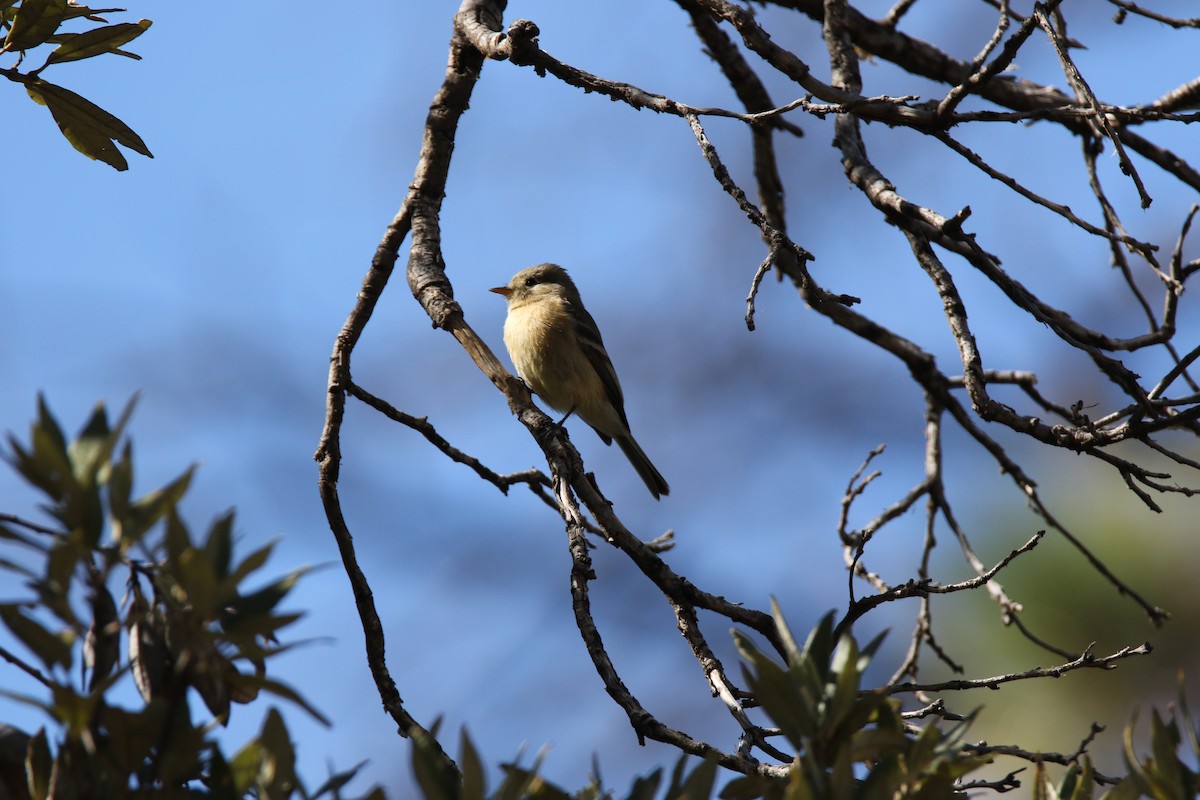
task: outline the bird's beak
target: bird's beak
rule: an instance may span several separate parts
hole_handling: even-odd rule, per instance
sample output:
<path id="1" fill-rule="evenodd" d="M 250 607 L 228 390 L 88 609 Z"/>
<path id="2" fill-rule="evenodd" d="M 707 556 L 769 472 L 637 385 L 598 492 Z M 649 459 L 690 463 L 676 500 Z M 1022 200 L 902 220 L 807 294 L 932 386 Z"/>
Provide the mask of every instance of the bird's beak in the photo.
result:
<path id="1" fill-rule="evenodd" d="M 490 292 L 496 293 L 501 295 L 507 298 L 512 292 L 512 289 L 505 287 L 498 287 L 489 289 Z"/>

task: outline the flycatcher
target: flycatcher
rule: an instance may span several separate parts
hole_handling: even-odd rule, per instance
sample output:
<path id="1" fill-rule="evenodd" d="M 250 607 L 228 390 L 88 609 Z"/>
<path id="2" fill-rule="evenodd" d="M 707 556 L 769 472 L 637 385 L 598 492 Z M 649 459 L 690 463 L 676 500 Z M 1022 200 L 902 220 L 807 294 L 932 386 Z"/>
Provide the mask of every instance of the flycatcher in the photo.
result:
<path id="1" fill-rule="evenodd" d="M 615 440 L 655 498 L 669 494 L 669 486 L 632 436 L 624 409 L 622 389 L 595 322 L 582 303 L 579 292 L 564 268 L 547 263 L 524 269 L 516 274 L 506 286 L 490 289 L 507 299 L 507 315 L 504 327 L 504 341 L 518 375 L 552 408 L 565 413 L 564 420 L 574 413 L 594 429 L 607 446 Z"/>

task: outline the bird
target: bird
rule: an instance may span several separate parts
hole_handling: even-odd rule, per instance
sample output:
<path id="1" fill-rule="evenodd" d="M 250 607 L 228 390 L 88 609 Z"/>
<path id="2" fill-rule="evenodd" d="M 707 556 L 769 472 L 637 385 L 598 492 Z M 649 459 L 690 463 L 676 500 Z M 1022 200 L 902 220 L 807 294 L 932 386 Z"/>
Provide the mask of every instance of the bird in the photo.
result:
<path id="1" fill-rule="evenodd" d="M 595 321 L 583 305 L 579 291 L 565 269 L 557 264 L 544 263 L 518 271 L 506 285 L 488 290 L 506 297 L 507 314 L 504 326 L 504 342 L 518 374 L 539 397 L 552 408 L 564 414 L 560 425 L 573 414 L 592 427 L 607 446 L 615 440 L 655 499 L 669 494 L 669 486 L 632 435 L 626 414 L 621 386 Z"/>

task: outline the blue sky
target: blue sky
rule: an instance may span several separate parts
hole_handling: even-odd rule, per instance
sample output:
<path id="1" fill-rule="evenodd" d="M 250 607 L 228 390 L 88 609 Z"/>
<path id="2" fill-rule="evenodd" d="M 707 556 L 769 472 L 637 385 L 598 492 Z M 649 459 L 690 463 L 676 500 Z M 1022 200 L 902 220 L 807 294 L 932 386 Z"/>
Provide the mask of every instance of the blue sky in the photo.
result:
<path id="1" fill-rule="evenodd" d="M 202 19 L 193 8 L 168 3 L 133 8 L 124 20 L 150 16 L 155 25 L 131 47 L 144 61 L 109 58 L 56 66 L 44 75 L 103 105 L 137 130 L 154 153 L 121 174 L 76 154 L 16 85 L 4 87 L 7 211 L 0 241 L 1 427 L 23 435 L 42 391 L 66 428 L 76 428 L 99 398 L 116 407 L 140 392 L 133 430 L 143 491 L 168 480 L 194 460 L 202 466 L 185 507 L 196 528 L 235 505 L 243 553 L 279 536 L 273 572 L 326 563 L 295 591 L 292 606 L 308 614 L 292 635 L 316 641 L 280 660 L 280 673 L 335 721 L 330 731 L 285 708 L 316 785 L 327 760 L 345 768 L 368 757 L 367 778 L 406 789 L 407 744 L 396 737 L 369 680 L 354 606 L 317 498 L 314 453 L 322 421 L 328 355 L 375 248 L 411 180 L 427 106 L 442 77 L 454 3 L 391 3 L 336 20 L 326 4 L 246 4 Z M 860 523 L 921 477 L 921 401 L 901 367 L 806 309 L 787 286 L 764 281 L 754 334 L 742 322 L 745 295 L 763 250 L 757 236 L 713 181 L 684 121 L 614 104 L 508 64 L 488 64 L 460 129 L 442 220 L 447 269 L 468 320 L 502 357 L 503 300 L 486 292 L 525 265 L 555 260 L 572 270 L 621 373 L 632 430 L 673 487 L 671 497 L 655 504 L 621 456 L 577 423 L 569 430 L 628 526 L 647 539 L 673 528 L 680 541 L 669 562 L 703 588 L 762 609 L 775 595 L 799 631 L 845 600 L 845 573 L 834 529 L 845 484 L 871 447 L 887 442 L 883 476 L 862 501 Z M 675 758 L 664 746 L 637 747 L 624 715 L 604 694 L 570 616 L 566 542 L 559 519 L 526 491 L 504 497 L 421 441 L 351 401 L 344 431 L 341 498 L 388 635 L 389 664 L 412 714 L 454 732 L 466 724 L 491 763 L 548 745 L 546 772 L 572 789 L 584 784 L 595 751 L 612 783 Z M 792 115 L 807 136 L 779 141 L 793 237 L 817 256 L 812 272 L 826 288 L 863 297 L 861 309 L 953 364 L 956 355 L 936 298 L 903 241 L 844 180 L 828 122 Z M 968 202 L 975 212 L 968 226 L 1015 276 L 1092 325 L 1129 311 L 1104 248 L 973 172 L 914 134 L 867 126 L 867 146 L 902 193 L 949 216 Z M 408 412 L 427 417 L 452 442 L 501 472 L 542 466 L 536 447 L 452 338 L 430 328 L 399 272 L 387 290 L 354 358 L 354 380 Z M 545 1 L 510 4 L 508 17 L 536 20 L 545 50 L 571 64 L 697 105 L 737 105 L 673 4 L 614 3 L 601 10 Z M 592 600 L 605 641 L 629 687 L 663 720 L 732 748 L 735 735 L 675 631 L 669 608 L 626 563 L 600 545 Z M 1043 367 L 1043 387 L 1103 398 L 1106 388 L 976 276 L 954 264 L 989 368 Z M 1074 145 L 1052 130 L 1004 125 L 956 132 L 997 164 L 1096 222 Z M 1074 31 L 1094 47 L 1078 56 L 1098 95 L 1122 102 L 1153 99 L 1190 75 L 1136 76 L 1100 47 L 1117 30 L 1104 16 Z M 1170 246 L 1193 198 L 1145 167 L 1155 205 L 1141 213 L 1108 155 L 1104 173 L 1135 234 Z M 956 451 L 951 483 L 983 529 L 996 506 L 1022 503 L 975 450 Z M 972 56 L 991 31 L 985 4 L 914 16 L 912 30 L 948 41 L 955 56 Z M 916 554 L 923 521 L 915 514 L 874 556 L 903 580 Z M 735 122 L 707 120 L 709 134 L 738 179 L 748 179 L 748 138 Z M 823 50 L 814 24 L 765 13 L 803 57 L 820 66 Z M 865 62 L 866 94 L 914 91 L 883 63 Z M 1023 74 L 1062 87 L 1048 47 L 1018 60 Z M 1186 63 L 1194 33 L 1154 38 L 1163 63 Z M 0 474 L 4 511 L 29 509 L 32 497 L 7 474 Z M 1030 535 L 1026 527 L 981 543 L 985 560 L 998 558 Z M 709 638 L 733 664 L 724 622 L 707 619 Z M 1054 457 L 1041 468 L 1070 491 L 1069 460 Z M 1161 129 L 1161 140 L 1196 156 L 1181 126 Z M 258 728 L 254 712 L 233 720 L 231 739 Z M 794 99 L 794 90 L 773 80 L 776 102 Z M 1131 20 L 1145 36 L 1162 30 Z"/>

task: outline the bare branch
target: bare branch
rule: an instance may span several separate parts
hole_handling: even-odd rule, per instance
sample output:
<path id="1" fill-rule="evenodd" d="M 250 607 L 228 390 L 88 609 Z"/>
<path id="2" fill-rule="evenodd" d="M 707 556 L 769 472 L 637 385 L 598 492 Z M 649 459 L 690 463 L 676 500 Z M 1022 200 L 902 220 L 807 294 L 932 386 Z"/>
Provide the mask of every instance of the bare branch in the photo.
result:
<path id="1" fill-rule="evenodd" d="M 431 444 L 454 461 L 470 467 L 479 477 L 492 484 L 506 494 L 510 486 L 519 483 L 549 487 L 552 483 L 541 471 L 533 469 L 507 475 L 501 475 L 486 467 L 476 458 L 465 453 L 454 447 L 440 435 L 425 417 L 415 417 L 395 408 L 385 401 L 368 392 L 352 382 L 349 387 L 349 393 L 389 418 L 421 433 Z"/>
<path id="2" fill-rule="evenodd" d="M 1114 21 L 1118 24 L 1123 24 L 1126 13 L 1132 13 L 1159 22 L 1166 24 L 1174 28 L 1183 28 L 1188 27 L 1195 28 L 1200 27 L 1200 18 L 1172 18 L 1149 10 L 1127 0 L 1108 0 L 1109 3 L 1120 9 Z"/>
<path id="3" fill-rule="evenodd" d="M 1130 177 L 1136 186 L 1143 208 L 1148 208 L 1152 202 L 1138 173 L 1129 159 L 1123 144 L 1116 131 L 1109 122 L 1094 94 L 1067 51 L 1067 47 L 1063 37 L 1050 22 L 1046 12 L 1047 7 L 1037 3 L 1032 16 L 1047 34 L 1062 64 L 1065 74 L 1082 102 L 1095 110 L 1094 122 L 1098 127 L 1112 142 L 1116 150 L 1122 172 Z"/>
<path id="4" fill-rule="evenodd" d="M 1064 674 L 1080 669 L 1100 669 L 1107 670 L 1115 668 L 1120 660 L 1135 656 L 1147 655 L 1153 650 L 1148 642 L 1141 645 L 1126 647 L 1107 656 L 1097 657 L 1092 654 L 1092 644 L 1087 648 L 1081 656 L 1071 661 L 1051 667 L 1036 667 L 1021 672 L 1009 673 L 985 678 L 956 680 L 927 684 L 902 683 L 886 687 L 885 691 L 893 694 L 917 692 L 932 692 L 961 691 L 980 688 L 996 689 L 1004 683 L 1046 677 L 1060 677 Z"/>
<path id="5" fill-rule="evenodd" d="M 1184 262 L 1185 242 L 1198 207 L 1190 208 L 1166 268 L 1157 262 L 1158 243 L 1130 233 L 1101 182 L 1098 155 L 1107 139 L 1145 208 L 1151 196 L 1130 155 L 1137 152 L 1171 180 L 1200 190 L 1200 173 L 1172 150 L 1150 139 L 1162 126 L 1200 122 L 1195 106 L 1200 80 L 1189 80 L 1157 100 L 1137 105 L 1114 105 L 1099 99 L 1075 63 L 1060 0 L 1039 1 L 1027 17 L 1012 11 L 1007 0 L 988 0 L 998 11 L 994 27 L 966 62 L 898 30 L 916 0 L 898 0 L 883 20 L 868 20 L 847 0 L 766 0 L 820 21 L 830 77 L 827 83 L 776 35 L 747 6 L 728 0 L 676 0 L 744 110 L 695 105 L 588 72 L 542 51 L 536 23 L 518 19 L 504 29 L 502 1 L 462 0 L 445 77 L 430 107 L 413 183 L 375 253 L 359 294 L 332 350 L 325 419 L 317 454 L 322 501 L 358 603 L 371 669 L 385 707 L 405 734 L 425 732 L 406 712 L 385 664 L 383 633 L 337 497 L 341 431 L 347 394 L 423 436 L 435 449 L 502 491 L 521 483 L 563 517 L 571 559 L 570 584 L 576 626 L 607 692 L 626 714 L 639 740 L 654 739 L 748 775 L 782 776 L 795 757 L 768 741 L 780 732 L 756 725 L 747 712 L 757 702 L 733 683 L 701 626 L 702 610 L 761 634 L 781 655 L 787 651 L 771 616 L 696 587 L 660 557 L 674 543 L 671 531 L 646 543 L 621 522 L 564 430 L 535 406 L 526 384 L 511 375 L 467 322 L 445 271 L 440 214 L 457 127 L 486 59 L 511 64 L 623 104 L 685 119 L 718 186 L 759 233 L 765 248 L 745 299 L 747 328 L 755 330 L 756 297 L 769 270 L 789 280 L 805 307 L 892 357 L 905 368 L 925 400 L 923 476 L 854 531 L 849 514 L 881 472 L 868 472 L 883 447 L 871 451 L 845 487 L 837 529 L 847 569 L 848 604 L 838 634 L 884 603 L 915 598 L 920 601 L 909 646 L 886 688 L 890 694 L 913 693 L 923 706 L 906 717 L 963 720 L 929 693 L 996 688 L 1005 682 L 1058 676 L 1082 668 L 1112 669 L 1121 659 L 1150 652 L 1146 644 L 1106 656 L 1076 655 L 1038 637 L 1024 622 L 1022 605 L 996 580 L 1000 572 L 1051 533 L 1060 534 L 1105 581 L 1160 625 L 1168 615 L 1137 592 L 1050 511 L 1033 479 L 1001 443 L 1008 430 L 1039 444 L 1084 454 L 1109 467 L 1148 508 L 1158 509 L 1161 496 L 1199 493 L 1144 457 L 1163 455 L 1181 468 L 1200 472 L 1200 460 L 1170 445 L 1175 431 L 1200 435 L 1200 385 L 1191 374 L 1200 346 L 1175 341 L 1186 279 L 1200 270 L 1200 261 Z M 1141 323 L 1126 336 L 1118 327 L 1091 327 L 1029 288 L 1027 272 L 1010 272 L 966 227 L 972 208 L 946 212 L 914 203 L 868 155 L 863 122 L 879 122 L 929 136 L 1013 192 L 1012 202 L 1030 203 L 1067 221 L 1073 236 L 1103 240 L 1124 284 L 1117 286 Z M 867 215 L 900 231 L 913 261 L 930 282 L 950 341 L 926 346 L 867 316 L 856 297 L 827 290 L 808 271 L 814 256 L 790 237 L 783 181 L 775 150 L 775 131 L 801 135 L 794 112 L 832 121 L 833 143 L 850 186 L 868 201 Z M 352 381 L 351 354 L 410 235 L 406 276 L 411 293 L 435 327 L 449 332 L 499 392 L 546 457 L 546 468 L 501 475 L 446 440 L 426 419 L 407 414 Z M 617 548 L 663 596 L 711 691 L 736 725 L 738 746 L 731 753 L 662 723 L 631 693 L 618 674 L 591 613 L 589 532 Z M 934 634 L 933 596 L 984 591 L 996 602 L 999 620 L 1064 662 L 1008 674 L 935 683 L 917 682 L 924 653 L 962 674 L 964 667 Z M 1033 192 L 1020 172 L 1006 175 L 950 128 L 1003 121 L 1052 126 L 1080 139 L 1089 186 L 1102 218 L 1090 223 L 1065 204 Z M 1119 393 L 1118 400 L 1056 395 L 1019 363 L 1012 369 L 976 339 L 961 270 L 974 275 Z M 990 567 L 975 552 L 976 527 L 948 491 L 942 451 L 944 427 L 957 426 L 1004 475 L 1046 526 Z M 924 499 L 916 577 L 894 578 L 870 545 L 883 528 L 895 529 Z M 732 176 L 700 120 L 709 115 L 742 122 L 753 156 L 756 203 Z M 939 85 L 932 97 L 863 95 L 862 56 L 874 55 Z M 1046 33 L 1072 94 L 1008 74 L 1037 30 Z M 939 536 L 950 542 L 969 577 L 952 581 L 933 573 Z M 779 106 L 765 88 L 781 77 L 791 82 L 794 99 Z M 1144 350 L 1164 363 L 1160 374 L 1144 378 L 1136 352 Z M 1124 0 L 1109 0 L 1124 15 L 1158 16 Z M 953 376 L 935 359 L 950 343 L 956 354 Z M 999 780 L 968 785 L 1003 790 L 1016 784 L 1013 772 Z M 872 593 L 857 599 L 854 580 L 865 580 Z M 1094 734 L 1075 753 L 1060 764 L 1078 760 Z M 1054 756 L 1013 750 L 1015 757 Z M 1152 303 L 1162 287 L 1161 313 Z"/>

